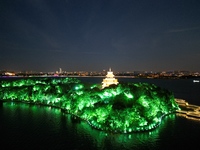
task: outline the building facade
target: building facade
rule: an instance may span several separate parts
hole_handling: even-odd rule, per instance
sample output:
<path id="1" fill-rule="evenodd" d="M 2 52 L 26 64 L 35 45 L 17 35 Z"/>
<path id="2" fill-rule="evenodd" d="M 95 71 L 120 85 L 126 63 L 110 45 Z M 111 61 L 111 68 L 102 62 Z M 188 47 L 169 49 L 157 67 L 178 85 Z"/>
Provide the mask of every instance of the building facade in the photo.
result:
<path id="1" fill-rule="evenodd" d="M 114 84 L 117 85 L 119 83 L 117 79 L 114 78 L 114 75 L 112 71 L 111 72 L 111 68 L 110 67 L 109 71 L 108 71 L 105 79 L 103 79 L 102 85 L 102 89 L 109 86 L 110 85 Z"/>

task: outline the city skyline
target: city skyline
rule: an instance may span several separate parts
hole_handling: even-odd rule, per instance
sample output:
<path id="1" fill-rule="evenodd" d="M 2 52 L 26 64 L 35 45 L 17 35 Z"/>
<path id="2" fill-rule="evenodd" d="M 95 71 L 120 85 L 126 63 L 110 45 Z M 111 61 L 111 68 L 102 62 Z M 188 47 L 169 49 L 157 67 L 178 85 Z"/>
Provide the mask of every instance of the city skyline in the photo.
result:
<path id="1" fill-rule="evenodd" d="M 82 1 L 74 0 L 63 0 L 57 1 L 51 0 L 29 1 L 12 1 L 0 1 L 0 20 L 2 23 L 0 25 L 0 70 L 24 71 L 24 70 L 40 72 L 60 71 L 59 69 L 70 71 L 98 71 L 107 70 L 111 67 L 115 72 L 128 71 L 153 71 L 186 70 L 196 72 L 200 72 L 200 22 L 199 16 L 200 12 L 200 2 L 197 0 L 163 0 L 147 1 L 143 0 L 139 1 L 123 0 L 99 0 L 95 1 L 89 0 Z"/>
<path id="2" fill-rule="evenodd" d="M 16 70 L 18 71 L 14 70 L 0 69 L 0 72 L 13 72 L 18 73 L 23 72 L 32 73 L 30 72 L 35 73 L 56 73 L 60 74 L 70 72 L 100 72 L 98 73 L 103 72 L 107 72 L 111 70 L 115 72 L 116 73 L 132 73 L 136 72 L 147 73 L 162 73 L 166 72 L 170 73 L 171 71 L 171 73 L 180 72 L 195 73 L 200 73 L 199 71 L 183 70 L 160 70 L 156 71 L 142 70 L 127 70 L 119 71 L 116 69 L 114 69 L 114 70 L 110 67 L 106 69 L 103 69 L 99 71 L 95 70 L 68 70 L 64 69 L 63 71 L 63 69 L 59 67 L 59 68 L 56 69 L 58 70 L 43 71 L 27 70 Z"/>
<path id="3" fill-rule="evenodd" d="M 42 72 L 28 71 L 17 71 L 19 72 L 4 70 L 0 70 L 0 76 L 6 76 L 23 77 L 21 76 L 28 77 L 35 77 L 33 76 L 42 77 L 52 77 L 52 76 L 56 77 L 58 76 L 65 77 L 69 76 L 73 77 L 84 77 L 97 76 L 101 77 L 104 76 L 108 76 L 105 74 L 112 73 L 113 73 L 114 76 L 119 77 L 123 77 L 142 78 L 169 78 L 173 79 L 182 78 L 188 79 L 186 78 L 199 78 L 200 76 L 200 72 L 195 72 L 183 70 L 178 70 L 160 71 L 155 71 L 157 72 L 149 71 L 136 71 L 138 70 L 130 71 L 124 71 L 118 72 L 120 71 L 113 72 L 110 67 L 109 70 L 95 71 L 70 71 L 62 70 L 62 68 L 59 68 L 59 70 L 49 72 L 45 72 L 41 71 Z"/>

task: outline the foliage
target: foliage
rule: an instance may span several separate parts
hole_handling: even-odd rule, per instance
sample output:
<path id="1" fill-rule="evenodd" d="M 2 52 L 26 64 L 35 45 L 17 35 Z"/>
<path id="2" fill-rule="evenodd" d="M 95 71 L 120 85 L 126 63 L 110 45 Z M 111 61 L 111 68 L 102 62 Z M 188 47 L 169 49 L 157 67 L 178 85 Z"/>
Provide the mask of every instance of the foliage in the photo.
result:
<path id="1" fill-rule="evenodd" d="M 7 80 L 1 81 L 0 93 L 0 100 L 30 102 L 54 106 L 59 107 L 83 119 L 87 120 L 89 124 L 98 129 L 114 132 L 128 132 L 148 130 L 157 127 L 160 123 L 163 116 L 173 112 L 179 108 L 176 103 L 172 92 L 168 90 L 160 88 L 153 84 L 141 83 L 125 83 L 112 86 L 102 89 L 98 88 L 100 85 L 88 85 L 81 83 L 81 81 L 75 78 L 23 78 L 25 79 Z"/>

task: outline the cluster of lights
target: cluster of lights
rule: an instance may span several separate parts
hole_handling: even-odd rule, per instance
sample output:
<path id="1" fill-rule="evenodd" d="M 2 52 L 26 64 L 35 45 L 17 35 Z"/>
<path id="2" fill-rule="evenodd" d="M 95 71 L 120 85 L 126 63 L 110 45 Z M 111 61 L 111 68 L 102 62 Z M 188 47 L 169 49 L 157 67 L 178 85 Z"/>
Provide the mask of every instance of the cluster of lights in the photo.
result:
<path id="1" fill-rule="evenodd" d="M 0 94 L 0 99 L 7 101 L 16 101 L 39 104 L 57 107 L 85 120 L 94 128 L 111 132 L 124 133 L 139 131 L 145 131 L 153 129 L 160 125 L 163 116 L 176 111 L 179 107 L 174 98 L 173 93 L 165 89 L 163 89 L 152 84 L 142 83 L 127 83 L 115 85 L 112 85 L 103 89 L 99 88 L 98 84 L 91 85 L 87 86 L 79 80 L 75 78 L 23 78 L 25 79 L 7 80 L 1 81 Z"/>

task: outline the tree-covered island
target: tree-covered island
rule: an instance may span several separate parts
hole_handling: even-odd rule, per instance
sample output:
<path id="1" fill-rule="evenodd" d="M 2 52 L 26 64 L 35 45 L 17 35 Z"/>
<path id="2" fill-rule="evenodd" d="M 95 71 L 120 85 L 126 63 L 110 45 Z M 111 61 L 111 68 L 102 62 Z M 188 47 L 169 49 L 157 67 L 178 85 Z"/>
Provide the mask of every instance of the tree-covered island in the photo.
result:
<path id="1" fill-rule="evenodd" d="M 94 128 L 110 132 L 125 133 L 150 130 L 156 128 L 161 122 L 163 117 L 180 109 L 175 100 L 173 93 L 167 89 L 163 89 L 153 84 L 141 83 L 120 83 L 117 85 L 111 85 L 108 87 L 102 89 L 100 84 L 88 84 L 82 82 L 76 78 L 60 78 L 62 77 L 54 78 L 47 78 L 42 77 L 38 78 L 21 78 L 13 80 L 0 80 L 0 100 L 5 101 L 13 101 L 30 103 L 44 105 L 48 105 L 60 108 L 68 113 L 75 115 L 88 122 Z"/>

